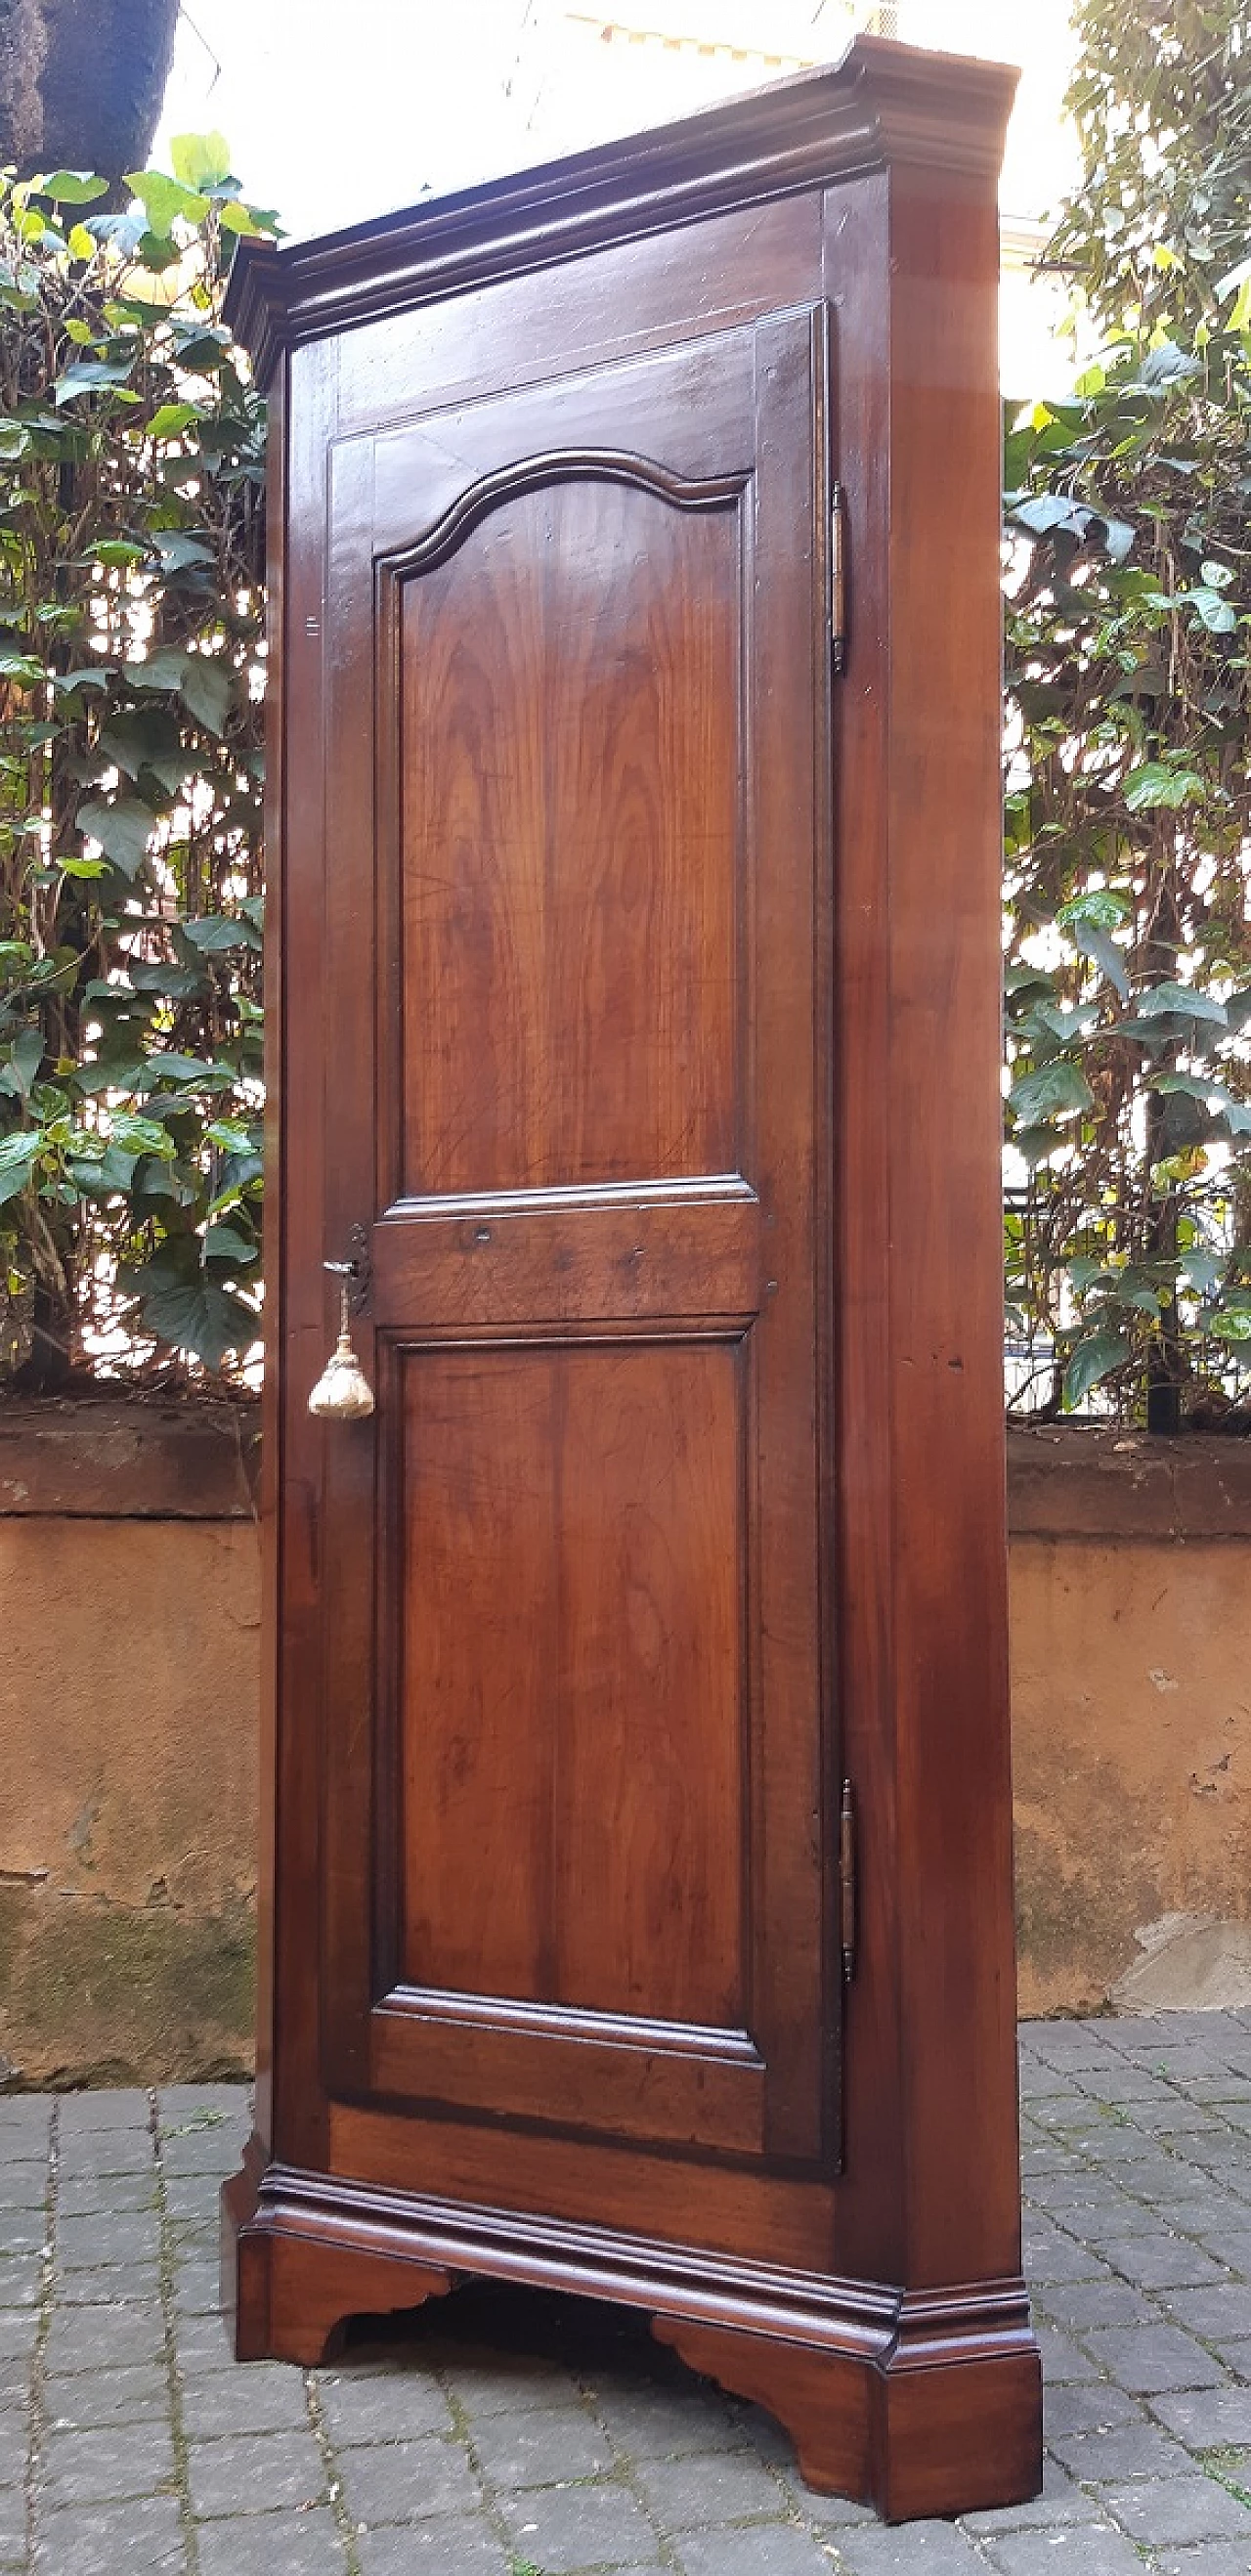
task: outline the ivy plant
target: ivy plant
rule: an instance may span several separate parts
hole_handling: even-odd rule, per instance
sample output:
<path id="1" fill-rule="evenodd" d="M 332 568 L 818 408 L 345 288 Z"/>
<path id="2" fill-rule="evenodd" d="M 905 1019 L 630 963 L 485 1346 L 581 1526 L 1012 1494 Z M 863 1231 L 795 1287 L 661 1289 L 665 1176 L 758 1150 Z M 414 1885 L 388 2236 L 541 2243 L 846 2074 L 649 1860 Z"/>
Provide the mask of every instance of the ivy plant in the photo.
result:
<path id="1" fill-rule="evenodd" d="M 172 172 L 134 171 L 119 187 L 92 173 L 64 170 L 0 185 L 0 1250 L 3 1267 L 3 1356 L 13 1383 L 48 1389 L 85 1367 L 185 1379 L 189 1365 L 237 1371 L 259 1331 L 260 1029 L 264 407 L 221 320 L 222 286 L 239 236 L 276 230 L 272 215 L 244 201 L 221 136 L 176 140 Z"/>
<path id="2" fill-rule="evenodd" d="M 1187 1421 L 1241 1423 L 1251 1354 L 1251 938 L 1248 863 L 1251 823 L 1247 641 L 1251 620 L 1251 227 L 1251 21 L 1227 0 L 1078 0 L 1079 62 L 1072 97 L 1086 171 L 1052 246 L 1076 276 L 1084 321 L 1102 343 L 1068 402 L 1009 407 L 1005 453 L 1007 589 L 1006 1092 L 1010 1174 L 1005 1219 L 1007 1299 L 1017 1411 L 1036 1416 L 1097 1401 L 1167 1432 Z"/>

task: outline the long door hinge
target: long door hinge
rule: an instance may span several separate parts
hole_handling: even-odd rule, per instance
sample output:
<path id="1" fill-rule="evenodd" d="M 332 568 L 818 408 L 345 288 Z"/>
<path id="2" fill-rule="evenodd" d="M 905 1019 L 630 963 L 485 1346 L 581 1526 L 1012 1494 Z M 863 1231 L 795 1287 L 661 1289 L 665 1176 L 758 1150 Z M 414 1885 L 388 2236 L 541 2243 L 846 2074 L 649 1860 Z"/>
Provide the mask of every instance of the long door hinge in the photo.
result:
<path id="1" fill-rule="evenodd" d="M 840 1937 L 844 1982 L 850 1982 L 854 1975 L 856 1962 L 857 1890 L 856 1819 L 851 1779 L 844 1779 L 840 1809 L 839 1836 Z"/>
<path id="2" fill-rule="evenodd" d="M 830 538 L 830 617 L 832 666 L 835 675 L 841 675 L 845 667 L 847 642 L 846 625 L 846 529 L 843 485 L 835 480 L 831 490 Z"/>

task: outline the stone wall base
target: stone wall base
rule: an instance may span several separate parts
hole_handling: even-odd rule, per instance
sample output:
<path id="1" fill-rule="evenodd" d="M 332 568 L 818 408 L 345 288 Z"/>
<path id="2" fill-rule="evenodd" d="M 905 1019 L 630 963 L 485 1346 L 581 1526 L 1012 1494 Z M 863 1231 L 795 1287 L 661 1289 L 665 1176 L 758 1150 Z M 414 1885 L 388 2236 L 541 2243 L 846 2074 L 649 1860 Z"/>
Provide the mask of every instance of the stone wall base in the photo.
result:
<path id="1" fill-rule="evenodd" d="M 255 1418 L 235 1408 L 176 1410 L 94 1402 L 0 1408 L 0 2085 L 164 2081 L 240 2074 L 251 2060 L 260 1570 L 253 1507 Z M 1170 1957 L 1168 2002 L 1214 2002 L 1214 1960 L 1246 1961 L 1251 1914 L 1251 1443 L 1190 1440 L 1172 1444 L 1064 1428 L 1009 1440 L 1013 1709 L 1021 2007 L 1027 2014 L 1135 2007 L 1137 1967 L 1154 1945 L 1163 1957 L 1165 1918 L 1199 1917 L 1206 1936 Z"/>

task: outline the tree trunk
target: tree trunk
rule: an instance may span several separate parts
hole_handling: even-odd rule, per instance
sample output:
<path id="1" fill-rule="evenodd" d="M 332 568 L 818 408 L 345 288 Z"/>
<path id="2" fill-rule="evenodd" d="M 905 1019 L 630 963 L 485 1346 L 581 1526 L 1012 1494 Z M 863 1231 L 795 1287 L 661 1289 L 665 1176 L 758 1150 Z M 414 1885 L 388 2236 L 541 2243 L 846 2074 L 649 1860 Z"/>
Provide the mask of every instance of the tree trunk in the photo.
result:
<path id="1" fill-rule="evenodd" d="M 0 163 L 17 166 L 24 175 L 63 167 L 96 171 L 112 180 L 144 163 L 157 125 L 172 54 L 180 0 L 0 0 Z"/>

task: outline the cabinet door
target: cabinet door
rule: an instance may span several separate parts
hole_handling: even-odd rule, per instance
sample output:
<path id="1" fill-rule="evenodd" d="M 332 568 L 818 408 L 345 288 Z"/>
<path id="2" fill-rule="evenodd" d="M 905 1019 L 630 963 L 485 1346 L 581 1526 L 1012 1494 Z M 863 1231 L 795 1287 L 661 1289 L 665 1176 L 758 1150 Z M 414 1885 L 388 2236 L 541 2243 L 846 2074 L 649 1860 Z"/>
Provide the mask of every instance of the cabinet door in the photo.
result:
<path id="1" fill-rule="evenodd" d="M 829 872 L 826 334 L 820 306 L 340 443 L 332 453 L 326 599 L 326 868 L 332 920 L 325 1094 L 327 1257 L 361 1228 L 371 1270 L 358 1343 L 377 1390 L 375 1419 L 324 1430 L 322 2032 L 327 2084 L 351 2097 L 750 2158 L 813 2159 L 834 2136 L 838 1973 L 828 1849 L 837 1775 L 829 1702 L 829 1543 L 819 1471 L 827 1357 Z"/>

